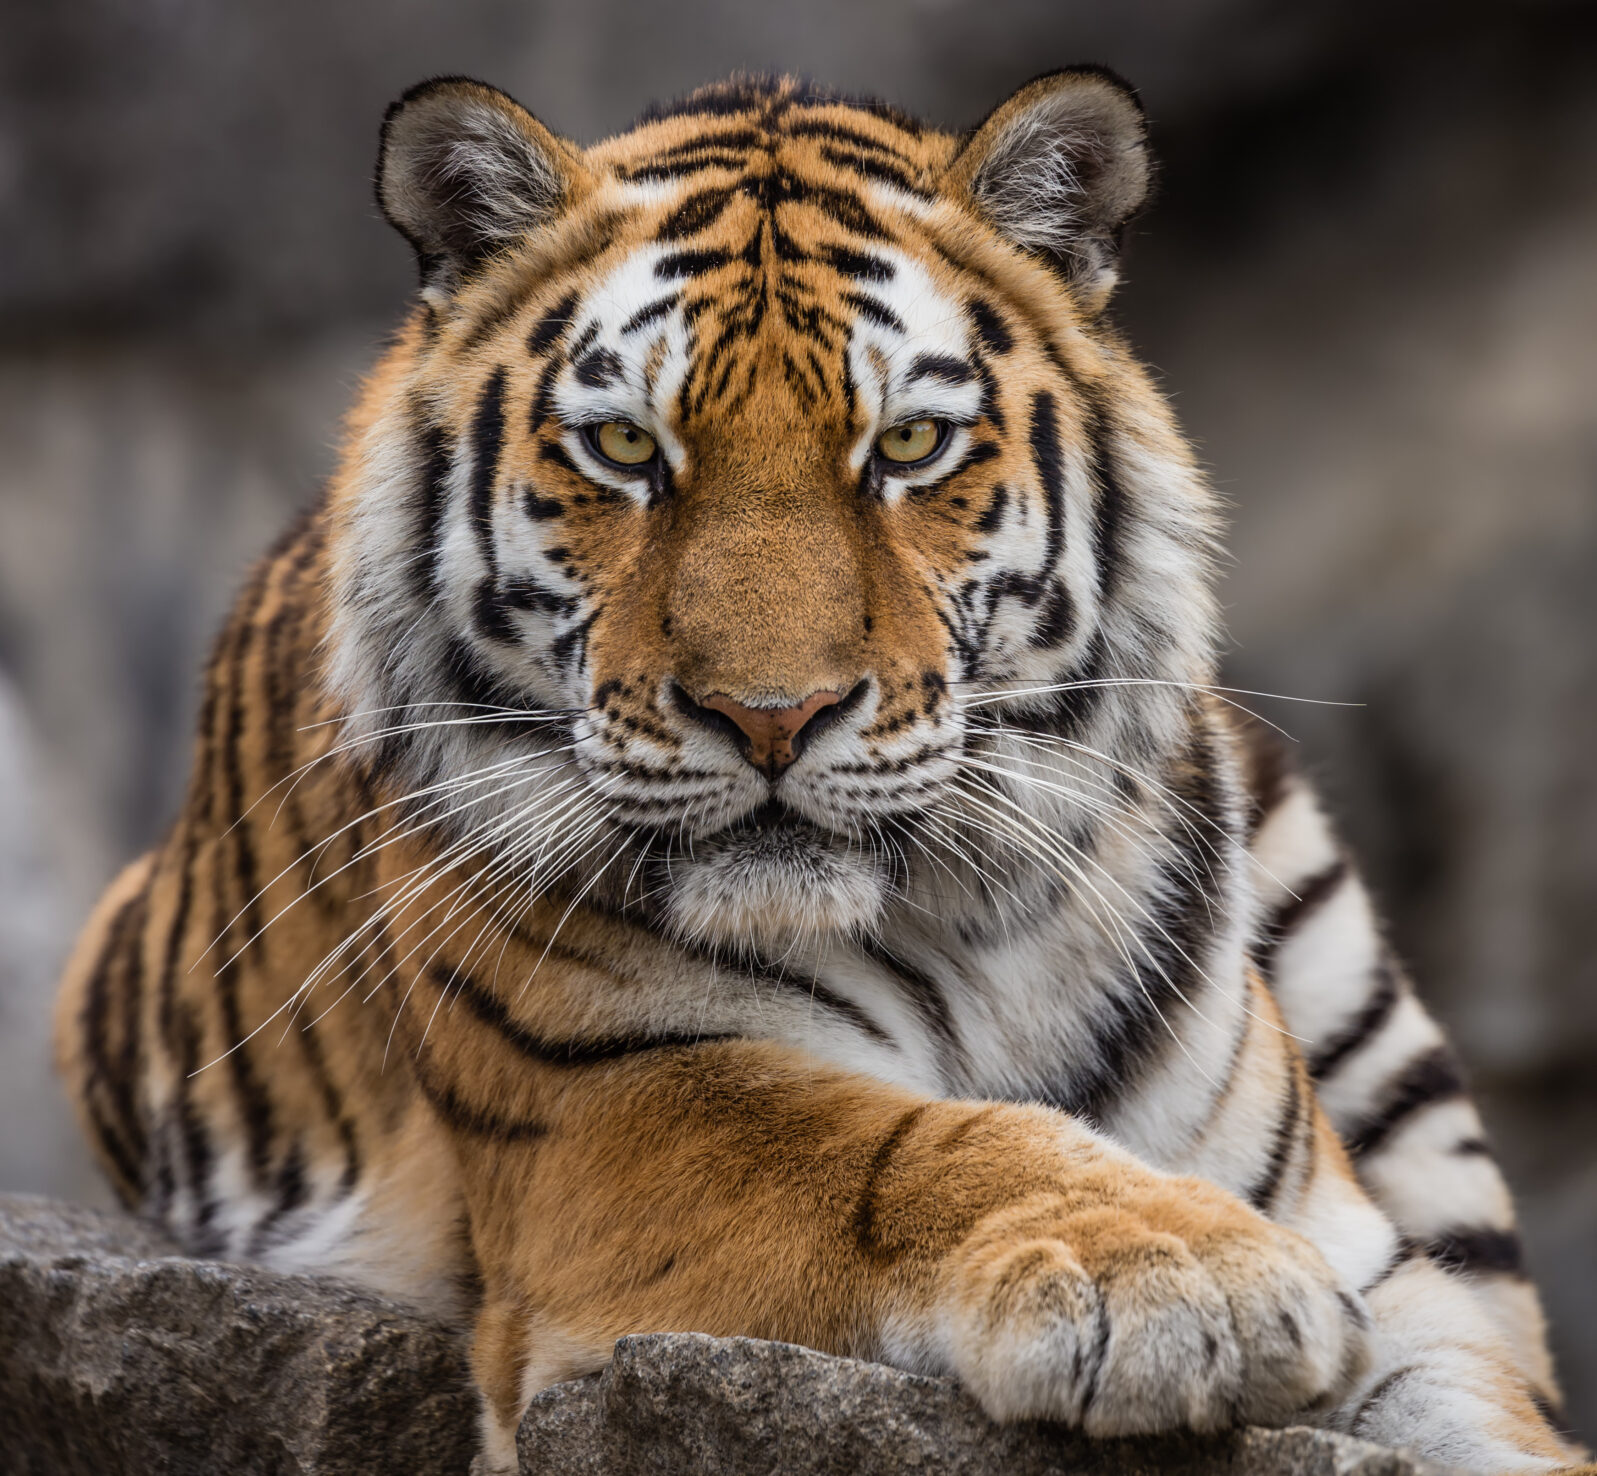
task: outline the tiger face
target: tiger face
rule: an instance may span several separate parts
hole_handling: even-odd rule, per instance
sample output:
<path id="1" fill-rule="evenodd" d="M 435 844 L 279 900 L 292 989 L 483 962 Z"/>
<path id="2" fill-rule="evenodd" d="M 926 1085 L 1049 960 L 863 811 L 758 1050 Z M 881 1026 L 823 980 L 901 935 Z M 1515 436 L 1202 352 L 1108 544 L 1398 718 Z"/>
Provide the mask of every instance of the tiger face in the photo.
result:
<path id="1" fill-rule="evenodd" d="M 1147 191 L 1144 124 L 1132 95 L 1106 74 L 1084 70 L 1039 78 L 962 141 L 872 104 L 852 104 L 784 80 L 707 89 L 587 152 L 554 136 L 507 97 L 473 82 L 432 82 L 401 99 L 386 121 L 378 197 L 419 254 L 423 299 L 356 439 L 336 510 L 331 675 L 357 738 L 364 733 L 417 812 L 509 879 L 643 909 L 687 940 L 765 946 L 873 928 L 895 900 L 932 897 L 1029 849 L 1006 844 L 1005 828 L 1042 815 L 1059 825 L 1103 802 L 1080 784 L 1019 783 L 1015 763 L 1059 777 L 1061 745 L 1146 757 L 1178 729 L 1183 690 L 1208 673 L 1210 504 L 1162 404 L 1104 321 L 1120 231 Z"/>

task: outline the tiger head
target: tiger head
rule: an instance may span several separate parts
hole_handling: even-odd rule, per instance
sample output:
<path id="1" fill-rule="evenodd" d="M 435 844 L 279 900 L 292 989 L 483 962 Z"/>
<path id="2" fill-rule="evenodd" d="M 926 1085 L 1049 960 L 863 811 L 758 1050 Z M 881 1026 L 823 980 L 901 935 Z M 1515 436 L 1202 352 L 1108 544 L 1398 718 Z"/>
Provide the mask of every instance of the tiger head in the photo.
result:
<path id="1" fill-rule="evenodd" d="M 537 884 L 644 910 L 682 937 L 756 946 L 875 927 L 895 901 L 934 898 L 945 915 L 996 906 L 995 873 L 1039 849 L 1016 841 L 1028 825 L 1055 833 L 1098 813 L 1128 767 L 1148 771 L 1180 747 L 1191 688 L 1211 674 L 1213 504 L 1163 403 L 1105 319 L 1123 230 L 1149 188 L 1145 122 L 1132 92 L 1091 68 L 1036 79 L 963 138 L 787 80 L 741 80 L 703 90 L 591 149 L 560 139 L 504 94 L 466 79 L 424 83 L 389 110 L 377 178 L 381 209 L 416 250 L 423 282 L 417 309 L 359 409 L 334 499 L 330 678 L 352 731 L 440 828 Z"/>

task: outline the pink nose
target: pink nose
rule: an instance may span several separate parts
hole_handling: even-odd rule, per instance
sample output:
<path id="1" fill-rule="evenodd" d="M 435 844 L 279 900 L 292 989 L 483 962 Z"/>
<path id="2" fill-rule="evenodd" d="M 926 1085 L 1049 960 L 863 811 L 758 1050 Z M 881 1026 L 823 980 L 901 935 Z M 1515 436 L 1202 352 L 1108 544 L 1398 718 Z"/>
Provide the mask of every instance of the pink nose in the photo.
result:
<path id="1" fill-rule="evenodd" d="M 821 689 L 812 693 L 797 705 L 774 708 L 749 707 L 724 694 L 711 694 L 696 705 L 702 710 L 717 714 L 731 722 L 744 735 L 744 755 L 750 763 L 774 779 L 794 762 L 801 751 L 806 729 L 817 714 L 841 702 L 841 693 Z"/>

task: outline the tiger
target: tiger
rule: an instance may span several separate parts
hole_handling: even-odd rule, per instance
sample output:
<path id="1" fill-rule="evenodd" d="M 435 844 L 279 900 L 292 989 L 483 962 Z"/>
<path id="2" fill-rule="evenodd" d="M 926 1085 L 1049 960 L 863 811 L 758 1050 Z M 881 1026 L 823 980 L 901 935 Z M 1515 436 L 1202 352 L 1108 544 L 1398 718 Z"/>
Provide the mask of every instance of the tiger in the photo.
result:
<path id="1" fill-rule="evenodd" d="M 1050 1419 L 1102 1436 L 1308 1422 L 1479 1471 L 1544 1471 L 1571 1461 L 1537 1293 L 1525 1275 L 1512 1203 L 1453 1053 L 1388 943 L 1367 890 L 1311 785 L 1219 676 L 1221 509 L 1165 399 L 1111 315 L 1126 230 L 1151 190 L 1148 123 L 1135 91 L 1101 67 L 1043 74 L 962 135 L 792 77 L 735 77 L 647 111 L 627 132 L 582 148 L 485 83 L 441 77 L 405 92 L 383 120 L 376 198 L 418 259 L 418 294 L 351 411 L 339 469 L 248 580 L 205 669 L 191 783 L 170 834 L 110 884 L 67 963 L 57 1010 L 57 1062 L 121 1201 L 169 1228 L 189 1254 L 348 1278 L 447 1320 L 469 1335 L 485 1469 L 514 1471 L 516 1428 L 536 1392 L 603 1367 L 618 1336 L 665 1329 L 776 1339 L 958 1380 L 996 1421 Z"/>

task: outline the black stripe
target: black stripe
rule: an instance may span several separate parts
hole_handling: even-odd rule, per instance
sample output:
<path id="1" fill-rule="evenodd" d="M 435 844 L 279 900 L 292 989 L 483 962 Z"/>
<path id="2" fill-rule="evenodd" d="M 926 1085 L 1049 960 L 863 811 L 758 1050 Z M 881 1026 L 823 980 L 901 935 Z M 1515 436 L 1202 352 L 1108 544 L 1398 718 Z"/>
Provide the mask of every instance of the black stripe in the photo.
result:
<path id="1" fill-rule="evenodd" d="M 1381 1105 L 1362 1121 L 1353 1125 L 1343 1135 L 1349 1151 L 1356 1157 L 1367 1155 L 1379 1149 L 1395 1131 L 1425 1107 L 1461 1096 L 1464 1091 L 1464 1082 L 1458 1062 L 1447 1045 L 1439 1045 L 1409 1063 L 1384 1092 Z"/>
<path id="2" fill-rule="evenodd" d="M 484 638 L 504 645 L 514 642 L 517 636 L 498 586 L 497 558 L 493 539 L 493 501 L 504 432 L 503 400 L 507 376 L 507 369 L 503 365 L 494 370 L 480 395 L 472 426 L 473 463 L 469 510 L 485 575 L 474 588 L 472 611 L 474 626 Z"/>
<path id="3" fill-rule="evenodd" d="M 888 235 L 860 198 L 854 192 L 830 188 L 812 180 L 803 179 L 785 170 L 777 170 L 770 174 L 745 183 L 766 215 L 774 221 L 776 209 L 785 204 L 807 205 L 820 211 L 847 233 L 871 240 L 881 240 Z"/>
<path id="4" fill-rule="evenodd" d="M 1033 720 L 1038 728 L 1067 738 L 1081 733 L 1104 700 L 1106 689 L 1103 683 L 1108 657 L 1105 638 L 1101 626 L 1094 630 L 1082 659 L 1075 667 L 1061 674 L 1063 689 L 1052 695 L 1046 712 Z"/>
<path id="5" fill-rule="evenodd" d="M 967 1059 L 964 1045 L 958 1033 L 948 1001 L 935 979 L 892 953 L 878 939 L 867 937 L 861 940 L 861 951 L 888 975 L 936 1038 L 939 1059 L 945 1063 L 945 1076 L 950 1074 L 947 1066 L 952 1065 L 954 1075 L 962 1069 Z"/>
<path id="6" fill-rule="evenodd" d="M 881 1140 L 867 1165 L 851 1217 L 856 1247 L 862 1255 L 878 1263 L 896 1258 L 906 1247 L 900 1244 L 887 1244 L 880 1238 L 878 1226 L 878 1200 L 881 1180 L 898 1151 L 931 1104 L 922 1103 L 905 1111 Z"/>
<path id="7" fill-rule="evenodd" d="M 273 1206 L 253 1227 L 243 1255 L 249 1258 L 257 1257 L 273 1246 L 281 1244 L 292 1237 L 292 1227 L 284 1227 L 284 1222 L 310 1198 L 303 1140 L 296 1137 L 282 1157 L 275 1180 Z"/>
<path id="8" fill-rule="evenodd" d="M 453 637 L 446 645 L 440 671 L 448 680 L 454 696 L 463 706 L 480 708 L 497 707 L 521 709 L 522 705 L 516 693 L 483 664 L 472 647 L 459 637 Z M 473 717 L 473 727 L 479 726 L 506 734 L 525 733 L 525 725 L 517 726 L 515 717 L 507 717 L 503 723 L 495 722 L 487 712 Z"/>
<path id="9" fill-rule="evenodd" d="M 1353 1435 L 1360 1435 L 1363 1422 L 1372 1409 L 1396 1387 L 1411 1375 L 1421 1370 L 1416 1365 L 1406 1365 L 1395 1370 L 1384 1377 L 1363 1400 L 1347 1428 Z"/>
<path id="10" fill-rule="evenodd" d="M 957 385 L 967 383 L 975 376 L 972 367 L 963 360 L 951 356 L 928 353 L 921 353 L 913 360 L 905 380 L 906 384 L 919 378 L 935 378 L 947 383 Z"/>
<path id="11" fill-rule="evenodd" d="M 451 1085 L 438 1082 L 422 1067 L 419 1057 L 409 1061 L 413 1077 L 426 1100 L 447 1126 L 458 1132 L 504 1144 L 531 1142 L 546 1136 L 549 1131 L 547 1124 L 531 1119 L 517 1120 L 504 1117 L 490 1110 L 467 1104 Z"/>
<path id="12" fill-rule="evenodd" d="M 412 436 L 416 446 L 420 481 L 417 492 L 412 532 L 413 556 L 409 572 L 413 589 L 419 600 L 430 601 L 437 592 L 440 535 L 454 450 L 453 439 L 443 427 L 429 423 L 413 411 Z"/>
<path id="13" fill-rule="evenodd" d="M 122 903 L 109 924 L 100 952 L 88 977 L 86 996 L 81 1018 L 85 1058 L 89 1065 L 91 1077 L 108 1077 L 109 1046 L 106 1037 L 111 998 L 110 974 L 126 943 L 125 935 L 128 922 L 139 897 L 135 894 Z"/>
<path id="14" fill-rule="evenodd" d="M 541 356 L 555 346 L 571 323 L 579 301 L 579 293 L 571 292 L 541 317 L 528 334 L 527 345 L 530 356 Z"/>
<path id="15" fill-rule="evenodd" d="M 528 519 L 538 521 L 551 519 L 563 515 L 566 509 L 564 504 L 558 499 L 544 496 L 536 488 L 529 486 L 524 495 L 522 505 L 523 512 Z"/>
<path id="16" fill-rule="evenodd" d="M 670 1034 L 651 1036 L 636 1036 L 551 1042 L 534 1035 L 511 1017 L 503 1002 L 466 973 L 435 962 L 423 969 L 422 976 L 436 988 L 464 1004 L 477 1019 L 527 1058 L 547 1067 L 585 1067 L 641 1053 L 665 1049 L 692 1048 L 735 1038 L 727 1034 Z"/>
<path id="17" fill-rule="evenodd" d="M 176 1051 L 178 1070 L 174 1099 L 174 1108 L 183 1151 L 186 1184 L 195 1202 L 187 1242 L 192 1253 L 217 1254 L 225 1247 L 225 1237 L 212 1226 L 219 1206 L 212 1195 L 211 1177 L 214 1161 L 209 1135 L 193 1101 L 190 1082 L 200 1066 L 200 1031 L 192 1011 L 185 1002 L 179 1002 L 176 1011 Z"/>
<path id="18" fill-rule="evenodd" d="M 518 636 L 510 619 L 503 594 L 492 578 L 482 578 L 474 588 L 472 603 L 472 616 L 474 628 L 486 639 L 501 644 L 513 644 Z"/>
<path id="19" fill-rule="evenodd" d="M 142 989 L 141 950 L 147 886 L 128 897 L 115 913 L 89 979 L 80 1023 L 86 1069 L 81 1100 L 102 1158 L 110 1165 L 117 1194 L 128 1208 L 139 1209 L 148 1185 L 145 1161 L 148 1146 L 135 1094 L 138 1077 L 139 1005 Z M 114 1065 L 108 1035 L 114 995 L 120 1007 L 118 1014 L 122 1038 Z"/>
<path id="20" fill-rule="evenodd" d="M 728 251 L 717 249 L 699 251 L 679 251 L 660 258 L 655 265 L 654 274 L 661 282 L 696 278 L 725 265 L 732 259 Z"/>
<path id="21" fill-rule="evenodd" d="M 549 657 L 560 670 L 568 672 L 581 665 L 586 656 L 589 632 L 601 613 L 601 609 L 594 609 L 588 615 L 555 638 L 549 645 Z"/>
<path id="22" fill-rule="evenodd" d="M 515 609 L 554 615 L 569 615 L 576 610 L 578 603 L 576 599 L 549 589 L 530 575 L 509 579 L 498 593 L 503 605 Z"/>
<path id="23" fill-rule="evenodd" d="M 683 179 L 714 170 L 741 171 L 749 165 L 747 155 L 708 148 L 701 152 L 672 161 L 643 164 L 616 170 L 619 177 L 629 182 L 640 182 Z"/>
<path id="24" fill-rule="evenodd" d="M 138 1107 L 137 1086 L 143 1072 L 143 1005 L 145 982 L 143 954 L 145 929 L 147 924 L 149 892 L 147 885 L 138 892 L 136 912 L 128 918 L 128 932 L 125 946 L 126 970 L 122 986 L 122 1043 L 112 1085 L 114 1098 L 132 1149 L 141 1160 L 147 1155 L 148 1145 L 142 1117 Z"/>
<path id="25" fill-rule="evenodd" d="M 1287 1078 L 1278 1110 L 1278 1120 L 1265 1168 L 1244 1196 L 1254 1208 L 1267 1212 L 1273 1203 L 1297 1144 L 1302 1121 L 1303 1094 L 1296 1063 L 1290 1059 L 1286 1062 Z"/>
<path id="26" fill-rule="evenodd" d="M 331 1076 L 313 1018 L 308 1018 L 295 1032 L 303 1056 L 317 1090 L 325 1116 L 335 1125 L 345 1157 L 345 1166 L 340 1181 L 340 1192 L 346 1194 L 352 1189 L 359 1176 L 362 1160 L 353 1121 L 345 1113 L 342 1094 Z"/>
<path id="27" fill-rule="evenodd" d="M 82 1019 L 86 1073 L 83 1098 L 104 1155 L 112 1162 L 122 1183 L 117 1186 L 125 1202 L 136 1207 L 148 1185 L 143 1167 L 148 1145 L 137 1100 L 142 970 L 140 956 L 148 888 L 142 888 L 122 903 L 108 928 L 106 942 L 90 976 Z M 114 994 L 120 1006 L 119 1016 L 122 1038 L 116 1061 L 112 1061 L 108 1031 Z M 100 1097 L 108 1099 L 108 1111 L 101 1111 Z"/>
<path id="28" fill-rule="evenodd" d="M 497 565 L 493 542 L 492 503 L 502 445 L 504 426 L 503 402 L 507 376 L 506 367 L 498 366 L 490 377 L 480 395 L 472 426 L 473 470 L 470 497 L 470 514 L 476 533 L 481 557 L 489 579 L 497 578 Z"/>
<path id="29" fill-rule="evenodd" d="M 836 993 L 811 976 L 782 971 L 776 974 L 766 974 L 759 982 L 804 994 L 810 1001 L 845 1020 L 856 1029 L 881 1044 L 896 1045 L 890 1034 L 864 1010 L 852 1001 Z"/>
<path id="30" fill-rule="evenodd" d="M 864 317 L 887 329 L 901 334 L 908 333 L 905 324 L 886 304 L 867 294 L 855 291 L 848 291 L 842 294 L 843 300 L 851 305 Z"/>
<path id="31" fill-rule="evenodd" d="M 833 991 L 812 975 L 798 973 L 765 960 L 755 961 L 744 958 L 734 965 L 707 946 L 682 941 L 677 945 L 701 961 L 717 969 L 743 967 L 748 969 L 751 983 L 760 988 L 801 993 L 815 1004 L 847 1021 L 853 1027 L 880 1044 L 897 1046 L 890 1033 L 857 1004 Z"/>
<path id="32" fill-rule="evenodd" d="M 1316 1082 L 1324 1080 L 1336 1071 L 1378 1033 L 1390 1019 L 1400 996 L 1398 973 L 1394 963 L 1384 956 L 1376 966 L 1374 988 L 1361 1009 L 1342 1029 L 1315 1048 L 1309 1058 L 1309 1073 Z"/>
<path id="33" fill-rule="evenodd" d="M 245 685 L 246 669 L 256 635 L 256 616 L 265 599 L 264 571 L 235 620 L 236 641 L 229 667 L 229 717 L 220 752 L 226 796 L 226 835 L 231 841 L 231 864 L 224 864 L 220 845 L 212 852 L 214 934 L 221 939 L 222 959 L 213 979 L 226 1047 L 225 1059 L 245 1128 L 250 1169 L 257 1188 L 265 1184 L 268 1173 L 274 1128 L 272 1102 L 254 1067 L 240 997 L 241 971 L 247 960 L 263 967 L 267 942 L 258 912 L 258 874 L 255 860 L 252 823 L 244 815 L 242 746 L 247 722 Z M 238 949 L 232 949 L 232 915 L 238 911 L 242 940 Z M 243 898 L 242 909 L 232 907 L 234 896 Z M 237 890 L 232 893 L 226 884 L 231 879 Z"/>
<path id="34" fill-rule="evenodd" d="M 1479 1228 L 1451 1228 L 1432 1237 L 1425 1246 L 1425 1252 L 1434 1262 L 1454 1273 L 1522 1276 L 1524 1272 L 1522 1243 L 1516 1231 Z"/>
<path id="35" fill-rule="evenodd" d="M 975 525 L 977 531 L 984 533 L 993 533 L 1002 525 L 1008 505 L 1009 495 L 1006 487 L 1000 484 L 994 487 L 990 501 L 978 518 Z"/>
<path id="36" fill-rule="evenodd" d="M 857 251 L 843 245 L 827 245 L 821 249 L 821 258 L 836 271 L 851 278 L 882 282 L 891 281 L 896 272 L 891 263 L 878 256 Z"/>
<path id="37" fill-rule="evenodd" d="M 260 787 L 267 789 L 295 767 L 295 734 L 298 723 L 296 704 L 299 688 L 285 684 L 285 666 L 283 648 L 285 632 L 292 626 L 297 630 L 300 605 L 304 597 L 300 582 L 308 559 L 307 550 L 301 547 L 298 556 L 285 564 L 279 582 L 278 606 L 265 626 L 261 660 L 261 711 L 258 717 L 264 728 L 262 762 L 264 777 Z M 303 842 L 292 854 L 301 855 L 304 849 Z"/>
<path id="38" fill-rule="evenodd" d="M 1037 1096 L 1062 1110 L 1102 1122 L 1122 1095 L 1134 1090 L 1142 1073 L 1165 1047 L 1175 1048 L 1172 1032 L 1180 1027 L 1171 1014 L 1184 1015 L 1203 990 L 1203 951 L 1225 909 L 1222 892 L 1227 872 L 1209 849 L 1215 845 L 1204 834 L 1229 834 L 1228 818 L 1212 753 L 1204 734 L 1195 731 L 1185 764 L 1177 769 L 1171 789 L 1191 823 L 1171 821 L 1170 854 L 1161 864 L 1148 907 L 1152 916 L 1126 944 L 1132 960 L 1117 989 L 1104 997 L 1101 1013 L 1092 1021 L 1092 1050 L 1068 1077 Z"/>
<path id="39" fill-rule="evenodd" d="M 837 167 L 849 170 L 870 179 L 882 182 L 922 199 L 931 199 L 933 194 L 912 177 L 907 170 L 886 160 L 849 149 L 823 144 L 819 152 L 827 162 Z"/>
<path id="40" fill-rule="evenodd" d="M 135 1210 L 140 1208 L 143 1195 L 143 1164 L 132 1152 L 112 1119 L 101 1110 L 95 1090 L 91 1087 L 84 1092 L 83 1104 L 99 1153 L 111 1168 L 114 1188 L 125 1207 Z"/>
<path id="41" fill-rule="evenodd" d="M 1296 893 L 1278 906 L 1267 921 L 1253 950 L 1253 962 L 1267 980 L 1273 979 L 1276 957 L 1282 944 L 1322 906 L 1327 902 L 1349 873 L 1346 857 L 1339 857 L 1324 869 L 1296 886 Z"/>
<path id="42" fill-rule="evenodd" d="M 1391 1255 L 1385 1264 L 1360 1290 L 1361 1296 L 1366 1296 L 1393 1276 L 1397 1271 L 1424 1255 L 1421 1247 L 1411 1238 L 1405 1235 L 1399 1235 Z"/>
<path id="43" fill-rule="evenodd" d="M 1047 581 L 1045 594 L 1038 609 L 1036 623 L 1028 638 L 1028 645 L 1035 649 L 1057 648 L 1064 644 L 1074 625 L 1074 605 L 1064 581 L 1054 576 Z"/>
<path id="44" fill-rule="evenodd" d="M 754 128 L 736 128 L 712 132 L 698 133 L 686 140 L 661 148 L 653 157 L 660 160 L 672 159 L 691 154 L 706 148 L 714 148 L 726 150 L 747 150 L 758 146 L 766 141 L 766 134 Z"/>
<path id="45" fill-rule="evenodd" d="M 1030 446 L 1044 500 L 1046 513 L 1046 539 L 1042 565 L 1044 574 L 1051 574 L 1057 566 L 1063 547 L 1063 468 L 1055 398 L 1050 391 L 1039 391 L 1032 397 L 1029 436 Z M 1042 593 L 1039 579 L 1037 593 Z"/>
<path id="46" fill-rule="evenodd" d="M 539 459 L 573 475 L 579 477 L 584 475 L 559 441 L 547 441 L 540 445 L 538 451 Z M 600 495 L 596 490 L 594 494 L 596 499 Z"/>
<path id="47" fill-rule="evenodd" d="M 669 314 L 681 298 L 677 293 L 658 299 L 637 310 L 621 327 L 622 336 L 633 334 L 650 323 Z"/>
<path id="48" fill-rule="evenodd" d="M 699 234 L 717 221 L 740 191 L 735 186 L 718 186 L 705 189 L 692 194 L 672 211 L 659 225 L 655 239 L 661 242 L 675 241 Z M 656 266 L 656 276 L 662 275 L 663 261 Z M 726 259 L 725 252 L 704 254 L 716 254 Z"/>
<path id="49" fill-rule="evenodd" d="M 574 366 L 574 374 L 579 382 L 591 388 L 606 388 L 622 375 L 624 367 L 620 356 L 613 350 L 606 348 L 595 348 L 584 355 Z"/>
<path id="50" fill-rule="evenodd" d="M 982 298 L 971 298 L 967 305 L 975 329 L 985 351 L 994 356 L 1007 355 L 1013 347 L 1013 335 L 999 312 Z"/>
<path id="51" fill-rule="evenodd" d="M 799 118 L 787 123 L 783 130 L 791 137 L 815 137 L 869 150 L 909 164 L 909 158 L 895 147 L 860 131 L 830 120 Z"/>
<path id="52" fill-rule="evenodd" d="M 1128 502 L 1120 478 L 1111 438 L 1108 404 L 1092 394 L 1089 436 L 1092 449 L 1092 469 L 1096 492 L 1093 508 L 1093 518 L 1096 572 L 1100 601 L 1106 605 L 1114 600 L 1120 588 L 1124 570 L 1123 527 Z"/>

